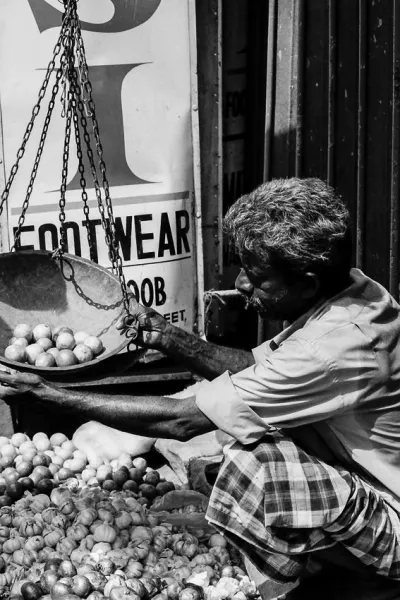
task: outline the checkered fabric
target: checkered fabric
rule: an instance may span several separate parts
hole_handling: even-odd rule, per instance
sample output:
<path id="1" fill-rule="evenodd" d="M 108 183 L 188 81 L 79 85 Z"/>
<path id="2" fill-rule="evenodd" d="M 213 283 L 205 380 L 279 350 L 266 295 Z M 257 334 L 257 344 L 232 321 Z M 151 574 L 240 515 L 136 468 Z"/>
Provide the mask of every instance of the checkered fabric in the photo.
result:
<path id="1" fill-rule="evenodd" d="M 310 553 L 340 543 L 366 565 L 371 566 L 377 574 L 400 581 L 400 517 L 383 499 L 375 489 L 359 477 L 338 466 L 331 466 L 306 453 L 289 438 L 272 429 L 259 443 L 245 446 L 236 443 L 226 451 L 226 457 L 213 489 L 206 518 L 247 556 L 260 572 L 276 582 L 284 583 L 298 579 L 306 564 Z"/>

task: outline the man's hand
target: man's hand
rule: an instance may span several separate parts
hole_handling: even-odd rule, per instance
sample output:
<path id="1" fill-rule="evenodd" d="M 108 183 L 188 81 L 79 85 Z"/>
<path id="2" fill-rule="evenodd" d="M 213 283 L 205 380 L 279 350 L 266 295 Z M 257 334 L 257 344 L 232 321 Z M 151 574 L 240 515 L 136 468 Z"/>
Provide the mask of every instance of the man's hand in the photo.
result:
<path id="1" fill-rule="evenodd" d="M 131 298 L 129 310 L 132 317 L 136 317 L 139 329 L 137 337 L 134 342 L 143 347 L 155 349 L 162 351 L 164 346 L 163 342 L 168 337 L 168 333 L 172 326 L 158 313 L 154 309 L 145 307 L 141 305 L 133 298 Z M 116 328 L 124 333 L 127 328 L 126 313 L 117 321 Z M 128 322 L 129 324 L 129 315 Z"/>
<path id="2" fill-rule="evenodd" d="M 0 370 L 0 399 L 7 402 L 13 399 L 24 395 L 28 395 L 32 394 L 40 400 L 40 391 L 45 389 L 48 385 L 40 376 L 30 373 L 12 372 L 7 372 L 4 370 Z"/>

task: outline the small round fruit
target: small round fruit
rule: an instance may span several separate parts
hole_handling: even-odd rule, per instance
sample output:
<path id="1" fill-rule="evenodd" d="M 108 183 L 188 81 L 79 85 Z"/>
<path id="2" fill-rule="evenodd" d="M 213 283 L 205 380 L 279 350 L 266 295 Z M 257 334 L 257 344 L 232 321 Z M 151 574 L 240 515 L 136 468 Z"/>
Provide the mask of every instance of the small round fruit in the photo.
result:
<path id="1" fill-rule="evenodd" d="M 25 434 L 21 432 L 16 432 L 18 433 L 14 433 L 10 439 L 11 444 L 12 443 L 14 447 L 18 448 L 24 443 L 29 440 L 28 436 Z"/>
<path id="2" fill-rule="evenodd" d="M 40 354 L 37 358 L 35 362 L 35 366 L 47 368 L 51 368 L 56 366 L 56 362 L 54 357 L 46 352 L 42 353 L 44 354 Z"/>
<path id="3" fill-rule="evenodd" d="M 108 480 L 103 481 L 102 485 L 102 489 L 108 491 L 112 491 L 116 490 L 118 486 L 117 486 L 116 482 L 111 479 L 106 479 Z"/>
<path id="4" fill-rule="evenodd" d="M 20 483 L 19 481 L 14 481 L 7 485 L 7 488 L 6 492 L 8 496 L 14 500 L 17 500 L 21 498 L 24 492 L 24 488 L 23 487 Z"/>
<path id="5" fill-rule="evenodd" d="M 48 467 L 53 477 L 61 468 L 61 466 L 57 464 L 52 462 Z"/>
<path id="6" fill-rule="evenodd" d="M 166 482 L 161 482 L 156 485 L 156 490 L 158 495 L 162 496 L 171 491 L 175 490 L 175 486 L 172 482 L 164 481 Z"/>
<path id="7" fill-rule="evenodd" d="M 79 331 L 74 334 L 74 336 L 77 346 L 78 344 L 82 344 L 89 336 L 90 338 L 89 334 L 83 331 Z"/>
<path id="8" fill-rule="evenodd" d="M 130 480 L 127 480 L 122 486 L 122 490 L 127 490 L 136 493 L 138 492 L 138 483 L 134 481 Z"/>
<path id="9" fill-rule="evenodd" d="M 160 481 L 160 476 L 158 472 L 158 471 L 153 470 L 148 472 L 143 476 L 143 481 L 151 485 L 156 486 Z"/>
<path id="10" fill-rule="evenodd" d="M 37 340 L 37 343 L 43 348 L 45 352 L 51 348 L 53 347 L 53 343 L 51 339 L 47 338 L 41 338 Z"/>
<path id="11" fill-rule="evenodd" d="M 53 331 L 53 339 L 55 342 L 57 338 L 60 334 L 61 333 L 68 333 L 71 335 L 73 335 L 73 330 L 65 326 L 57 326 Z"/>
<path id="12" fill-rule="evenodd" d="M 120 487 L 129 479 L 129 471 L 127 474 L 123 469 L 119 469 L 113 473 L 112 474 L 112 478 L 115 483 Z"/>
<path id="13" fill-rule="evenodd" d="M 130 480 L 137 482 L 141 482 L 143 473 L 141 469 L 134 467 L 130 469 L 129 470 Z"/>
<path id="14" fill-rule="evenodd" d="M 50 440 L 52 446 L 61 446 L 62 443 L 68 440 L 67 436 L 64 433 L 58 432 L 51 435 Z"/>
<path id="15" fill-rule="evenodd" d="M 72 350 L 75 346 L 75 340 L 73 335 L 67 332 L 60 332 L 57 337 L 56 340 L 56 346 L 58 350 Z"/>
<path id="16" fill-rule="evenodd" d="M 103 344 L 101 340 L 98 337 L 94 336 L 89 336 L 89 337 L 85 339 L 84 344 L 90 348 L 93 352 L 96 357 L 103 349 Z"/>
<path id="17" fill-rule="evenodd" d="M 25 582 L 21 587 L 21 593 L 24 599 L 25 600 L 39 600 L 43 594 L 42 591 L 41 587 L 37 584 L 30 581 L 29 582 Z"/>
<path id="18" fill-rule="evenodd" d="M 10 457 L 14 459 L 17 455 L 18 451 L 17 450 L 13 445 L 12 442 L 1 447 L 0 451 L 0 455 Z"/>
<path id="19" fill-rule="evenodd" d="M 29 491 L 33 489 L 35 484 L 33 480 L 29 477 L 23 477 L 18 480 L 18 483 L 22 486 L 24 490 L 28 490 Z"/>
<path id="20" fill-rule="evenodd" d="M 22 460 L 16 467 L 17 472 L 18 472 L 21 477 L 25 477 L 29 476 L 32 472 L 33 470 L 33 466 L 31 462 L 26 461 Z"/>
<path id="21" fill-rule="evenodd" d="M 50 495 L 50 494 L 53 489 L 55 485 L 52 479 L 48 478 L 44 478 L 37 482 L 36 486 L 36 490 L 40 493 L 47 494 L 45 495 Z"/>
<path id="22" fill-rule="evenodd" d="M 26 350 L 24 347 L 17 345 L 11 345 L 6 348 L 4 354 L 5 358 L 9 360 L 13 360 L 13 361 L 22 363 L 25 362 L 25 361 L 27 357 Z"/>
<path id="23" fill-rule="evenodd" d="M 36 342 L 37 341 L 42 338 L 46 338 L 51 339 L 51 329 L 49 325 L 45 324 L 38 324 L 33 330 L 33 338 Z"/>
<path id="24" fill-rule="evenodd" d="M 51 458 L 42 452 L 40 452 L 35 456 L 33 457 L 32 462 L 33 467 L 43 466 L 47 467 L 51 462 Z"/>
<path id="25" fill-rule="evenodd" d="M 35 343 L 28 346 L 25 350 L 26 355 L 28 363 L 32 365 L 34 365 L 38 356 L 44 352 L 43 348 L 38 344 Z"/>
<path id="26" fill-rule="evenodd" d="M 135 457 L 132 461 L 133 467 L 141 469 L 143 469 L 143 473 L 147 467 L 147 462 L 145 458 L 138 456 L 140 457 Z"/>
<path id="27" fill-rule="evenodd" d="M 49 570 L 44 572 L 40 578 L 40 585 L 44 592 L 46 593 L 50 593 L 50 591 L 53 586 L 58 580 L 59 579 L 58 575 L 55 571 Z"/>
<path id="28" fill-rule="evenodd" d="M 77 574 L 77 572 L 76 568 L 73 563 L 69 560 L 63 560 L 60 564 L 58 571 L 58 575 L 59 574 L 63 577 L 72 577 Z"/>
<path id="29" fill-rule="evenodd" d="M 156 489 L 153 485 L 149 484 L 142 484 L 140 485 L 139 486 L 139 490 L 144 497 L 150 500 L 154 500 L 157 495 L 157 493 Z"/>
<path id="30" fill-rule="evenodd" d="M 26 348 L 29 344 L 28 340 L 26 338 L 22 338 L 12 337 L 9 342 L 9 345 L 16 345 Z"/>
<path id="31" fill-rule="evenodd" d="M 29 341 L 31 341 L 32 337 L 32 328 L 27 324 L 17 324 L 13 332 L 13 336 L 19 338 L 25 338 Z"/>
<path id="32" fill-rule="evenodd" d="M 57 358 L 60 352 L 57 348 L 53 347 L 50 347 L 46 352 L 46 354 L 52 355 L 56 362 L 57 360 Z"/>
<path id="33" fill-rule="evenodd" d="M 73 583 L 72 590 L 75 594 L 81 598 L 85 598 L 89 595 L 93 588 L 88 578 L 83 575 L 76 575 L 73 579 Z"/>
<path id="34" fill-rule="evenodd" d="M 63 468 L 58 471 L 57 476 L 59 481 L 64 481 L 69 478 L 74 477 L 74 474 L 72 470 L 65 468 Z"/>
<path id="35" fill-rule="evenodd" d="M 73 351 L 79 363 L 84 363 L 92 361 L 94 358 L 94 354 L 91 348 L 86 345 L 83 343 L 79 343 L 74 349 Z"/>
<path id="36" fill-rule="evenodd" d="M 14 463 L 15 458 L 11 456 L 6 456 L 8 455 L 4 456 L 1 456 L 0 459 L 0 467 L 3 469 L 7 468 L 13 465 Z"/>
<path id="37" fill-rule="evenodd" d="M 72 366 L 76 364 L 77 363 L 77 359 L 74 353 L 69 349 L 62 349 L 64 350 L 60 350 L 59 354 L 56 359 L 56 363 L 58 367 L 63 367 Z"/>
<path id="38" fill-rule="evenodd" d="M 0 508 L 6 506 L 10 506 L 12 505 L 14 501 L 9 495 L 5 494 L 0 496 Z"/>

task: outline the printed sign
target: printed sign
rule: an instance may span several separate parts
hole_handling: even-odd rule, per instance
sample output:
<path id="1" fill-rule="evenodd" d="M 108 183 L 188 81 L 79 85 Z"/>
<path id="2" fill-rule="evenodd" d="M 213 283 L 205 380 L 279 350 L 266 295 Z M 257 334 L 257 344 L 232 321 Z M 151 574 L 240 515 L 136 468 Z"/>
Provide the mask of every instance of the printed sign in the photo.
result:
<path id="1" fill-rule="evenodd" d="M 170 321 L 189 330 L 195 325 L 196 257 L 193 211 L 193 175 L 192 152 L 190 34 L 188 2 L 180 0 L 79 0 L 78 7 L 110 187 L 120 251 L 129 288 L 145 306 L 153 306 Z M 14 162 L 56 42 L 64 8 L 58 0 L 3 0 L 0 15 L 0 96 L 5 170 L 6 178 Z M 65 121 L 61 97 L 56 103 L 41 162 L 20 239 L 21 248 L 53 250 L 59 246 L 59 206 Z M 92 181 L 86 171 L 90 211 L 88 219 L 84 216 L 75 144 L 71 141 L 66 209 L 68 252 L 89 258 L 88 229 L 93 246 L 92 259 L 109 268 L 110 264 Z M 12 189 L 8 209 L 8 222 L 11 241 L 18 223 L 50 96 L 47 94 Z"/>

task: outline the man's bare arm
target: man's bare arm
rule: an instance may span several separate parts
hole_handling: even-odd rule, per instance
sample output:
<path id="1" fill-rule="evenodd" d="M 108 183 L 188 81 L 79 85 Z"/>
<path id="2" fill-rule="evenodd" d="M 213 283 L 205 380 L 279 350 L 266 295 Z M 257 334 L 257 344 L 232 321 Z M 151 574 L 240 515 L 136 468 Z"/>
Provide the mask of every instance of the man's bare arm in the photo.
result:
<path id="1" fill-rule="evenodd" d="M 209 380 L 213 379 L 228 370 L 234 374 L 255 363 L 252 353 L 245 350 L 219 346 L 205 341 L 198 336 L 175 326 L 168 322 L 152 308 L 144 307 L 132 299 L 130 306 L 131 315 L 135 317 L 139 326 L 137 341 L 139 346 L 158 350 L 177 362 L 184 365 L 190 371 Z M 123 316 L 115 326 L 123 332 L 126 323 Z"/>
<path id="2" fill-rule="evenodd" d="M 245 350 L 221 346 L 207 342 L 198 337 L 179 328 L 171 325 L 168 331 L 168 335 L 162 338 L 160 350 L 168 356 L 187 367 L 190 371 L 208 380 L 211 380 L 228 370 L 234 374 L 254 364 L 254 358 L 252 353 Z"/>
<path id="3" fill-rule="evenodd" d="M 172 438 L 185 441 L 193 437 L 216 429 L 215 425 L 197 408 L 195 397 L 180 399 L 175 399 L 158 396 L 109 395 L 101 393 L 81 392 L 60 388 L 48 383 L 37 375 L 22 373 L 10 374 L 0 371 L 0 398 L 11 404 L 13 400 L 29 402 L 37 401 L 51 409 L 65 412 L 78 414 L 80 418 L 95 420 L 120 430 L 148 437 Z"/>

